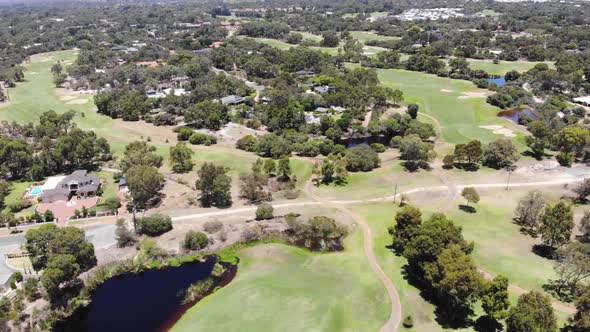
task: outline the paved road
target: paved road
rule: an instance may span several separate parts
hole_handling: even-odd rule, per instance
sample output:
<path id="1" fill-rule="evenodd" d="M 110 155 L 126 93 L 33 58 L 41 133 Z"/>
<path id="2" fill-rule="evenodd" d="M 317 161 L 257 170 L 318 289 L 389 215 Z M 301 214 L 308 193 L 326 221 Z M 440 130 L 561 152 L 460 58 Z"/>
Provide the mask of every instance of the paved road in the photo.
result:
<path id="1" fill-rule="evenodd" d="M 17 235 L 4 236 L 0 237 L 0 284 L 4 284 L 16 269 L 9 267 L 6 263 L 5 255 L 15 250 L 25 243 L 24 236 L 22 233 Z M 96 249 L 108 248 L 116 243 L 115 238 L 115 224 L 101 224 L 99 225 L 90 225 L 82 228 L 86 231 L 86 238 L 93 243 Z"/>

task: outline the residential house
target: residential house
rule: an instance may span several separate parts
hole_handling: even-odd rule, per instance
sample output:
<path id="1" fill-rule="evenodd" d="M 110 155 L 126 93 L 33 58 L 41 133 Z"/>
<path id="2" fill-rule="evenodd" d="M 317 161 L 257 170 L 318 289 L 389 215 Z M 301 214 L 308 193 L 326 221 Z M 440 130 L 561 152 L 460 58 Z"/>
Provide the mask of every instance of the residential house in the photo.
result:
<path id="1" fill-rule="evenodd" d="M 95 196 L 101 185 L 100 177 L 88 175 L 87 170 L 78 170 L 67 176 L 50 178 L 42 187 L 42 191 L 41 196 L 43 203 L 52 203 L 58 201 L 68 201 L 75 196 L 79 198 L 84 197 L 90 197 Z"/>
<path id="2" fill-rule="evenodd" d="M 221 98 L 221 100 L 222 104 L 227 105 L 237 105 L 243 103 L 245 100 L 245 98 L 233 95 L 231 95 Z"/>

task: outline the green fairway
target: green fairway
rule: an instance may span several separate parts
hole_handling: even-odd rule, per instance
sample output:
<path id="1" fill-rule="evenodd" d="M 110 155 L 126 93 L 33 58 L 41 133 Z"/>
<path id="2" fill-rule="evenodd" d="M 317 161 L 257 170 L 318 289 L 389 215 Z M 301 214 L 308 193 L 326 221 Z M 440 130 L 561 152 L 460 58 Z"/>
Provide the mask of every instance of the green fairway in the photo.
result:
<path id="1" fill-rule="evenodd" d="M 354 38 L 358 40 L 362 43 L 365 43 L 366 41 L 373 40 L 385 41 L 398 40 L 400 39 L 400 37 L 388 36 L 380 35 L 376 33 L 367 31 L 350 31 L 350 35 Z"/>
<path id="2" fill-rule="evenodd" d="M 551 68 L 555 68 L 554 62 L 549 61 L 541 62 L 519 61 L 501 61 L 497 64 L 494 64 L 492 60 L 486 60 L 468 59 L 469 64 L 471 69 L 480 69 L 485 71 L 490 74 L 497 75 L 503 75 L 512 70 L 515 70 L 521 73 L 529 70 L 533 68 L 536 64 L 543 63 L 547 64 Z"/>
<path id="3" fill-rule="evenodd" d="M 400 89 L 404 92 L 405 102 L 410 103 L 417 103 L 420 107 L 420 111 L 428 114 L 437 118 L 441 124 L 444 141 L 450 143 L 463 143 L 475 138 L 485 143 L 504 136 L 495 134 L 490 130 L 479 127 L 483 125 L 502 125 L 508 128 L 514 128 L 512 123 L 496 116 L 500 109 L 486 103 L 486 96 L 490 91 L 476 88 L 472 82 L 439 77 L 425 73 L 396 69 L 382 69 L 377 71 L 380 79 L 385 86 Z M 522 135 L 518 131 L 516 135 Z"/>
<path id="4" fill-rule="evenodd" d="M 362 250 L 362 233 L 358 228 L 345 240 L 345 252 L 320 254 L 284 245 L 274 244 L 261 245 L 239 251 L 240 261 L 236 278 L 228 285 L 202 301 L 190 309 L 173 328 L 172 331 L 377 331 L 387 319 L 390 308 L 389 300 L 382 286 L 368 264 Z"/>

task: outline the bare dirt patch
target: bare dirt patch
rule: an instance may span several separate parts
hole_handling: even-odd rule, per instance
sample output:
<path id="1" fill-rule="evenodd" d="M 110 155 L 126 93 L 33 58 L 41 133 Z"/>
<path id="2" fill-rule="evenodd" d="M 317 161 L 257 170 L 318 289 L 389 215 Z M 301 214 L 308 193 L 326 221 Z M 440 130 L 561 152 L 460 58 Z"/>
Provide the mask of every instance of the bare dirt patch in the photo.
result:
<path id="1" fill-rule="evenodd" d="M 503 127 L 505 126 L 499 125 L 489 125 L 485 126 L 478 126 L 483 129 L 492 130 L 493 134 L 502 135 L 508 137 L 516 137 L 516 134 L 514 134 L 513 130 Z"/>
<path id="2" fill-rule="evenodd" d="M 487 92 L 462 92 L 458 99 L 465 99 L 480 98 L 484 98 L 486 97 L 491 93 Z"/>
<path id="3" fill-rule="evenodd" d="M 77 99 L 77 97 L 76 96 L 68 95 L 64 95 L 60 97 L 61 102 L 62 101 L 67 101 L 65 102 Z"/>
<path id="4" fill-rule="evenodd" d="M 449 93 L 453 92 L 453 90 L 447 89 L 440 89 L 440 92 Z"/>
<path id="5" fill-rule="evenodd" d="M 73 99 L 65 103 L 68 104 L 78 104 L 76 105 L 83 104 L 87 104 L 89 101 L 89 99 Z"/>

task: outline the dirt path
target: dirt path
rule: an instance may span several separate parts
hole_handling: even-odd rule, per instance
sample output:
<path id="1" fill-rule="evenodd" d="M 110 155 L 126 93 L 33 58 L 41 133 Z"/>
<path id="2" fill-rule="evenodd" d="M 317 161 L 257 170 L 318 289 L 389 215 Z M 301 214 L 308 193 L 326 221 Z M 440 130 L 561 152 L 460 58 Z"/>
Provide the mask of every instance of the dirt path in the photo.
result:
<path id="1" fill-rule="evenodd" d="M 321 203 L 323 205 L 335 208 L 349 215 L 362 229 L 364 241 L 363 240 L 364 252 L 369 264 L 380 280 L 388 293 L 391 305 L 391 311 L 388 320 L 380 329 L 381 332 L 388 332 L 395 331 L 399 328 L 402 313 L 399 295 L 393 283 L 378 263 L 374 253 L 373 236 L 370 227 L 364 218 L 341 205 L 338 205 L 324 199 L 313 194 L 311 189 L 312 183 L 311 179 L 306 183 L 305 190 L 306 194 L 317 202 Z"/>
<path id="2" fill-rule="evenodd" d="M 436 141 L 437 143 L 442 135 L 442 127 L 440 123 L 437 118 L 434 117 L 422 112 L 418 112 L 418 114 L 428 118 L 432 120 L 434 123 L 436 135 L 434 139 L 435 143 Z"/>

